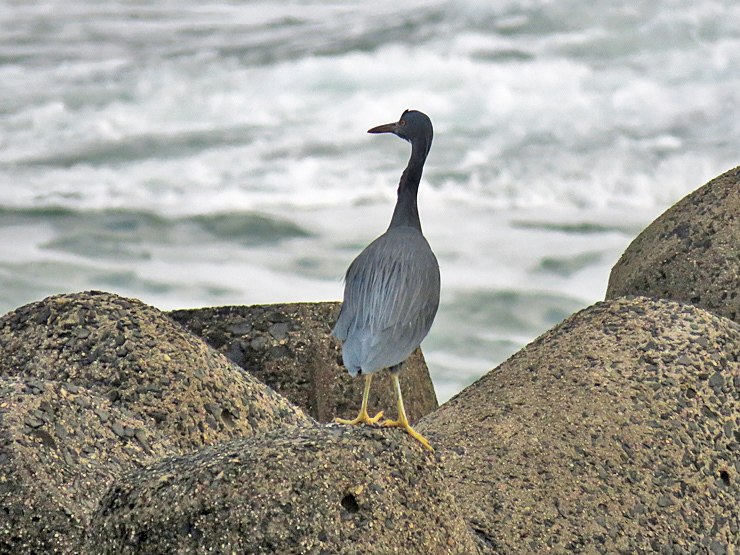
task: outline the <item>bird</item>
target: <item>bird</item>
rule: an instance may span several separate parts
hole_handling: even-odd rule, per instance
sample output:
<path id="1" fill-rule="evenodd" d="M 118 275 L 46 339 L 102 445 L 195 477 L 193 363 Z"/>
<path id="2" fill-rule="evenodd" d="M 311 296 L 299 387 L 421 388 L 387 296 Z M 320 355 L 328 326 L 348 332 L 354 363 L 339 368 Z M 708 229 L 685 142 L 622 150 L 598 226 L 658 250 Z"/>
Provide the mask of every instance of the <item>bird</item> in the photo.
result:
<path id="1" fill-rule="evenodd" d="M 354 420 L 334 419 L 338 424 L 375 424 L 383 416 L 381 411 L 372 418 L 366 411 L 373 373 L 387 368 L 392 376 L 397 398 L 398 420 L 385 420 L 381 425 L 401 428 L 432 451 L 430 443 L 410 425 L 405 410 L 398 376 L 404 362 L 428 334 L 438 309 L 440 294 L 440 275 L 438 262 L 422 231 L 417 202 L 417 195 L 424 165 L 432 144 L 433 130 L 430 118 L 418 110 L 405 110 L 397 122 L 381 125 L 367 131 L 372 134 L 391 133 L 411 143 L 411 155 L 399 182 L 397 200 L 388 229 L 364 249 L 353 261 L 346 272 L 342 307 L 332 334 L 342 342 L 342 359 L 350 375 L 364 375 L 365 383 L 360 413 Z"/>

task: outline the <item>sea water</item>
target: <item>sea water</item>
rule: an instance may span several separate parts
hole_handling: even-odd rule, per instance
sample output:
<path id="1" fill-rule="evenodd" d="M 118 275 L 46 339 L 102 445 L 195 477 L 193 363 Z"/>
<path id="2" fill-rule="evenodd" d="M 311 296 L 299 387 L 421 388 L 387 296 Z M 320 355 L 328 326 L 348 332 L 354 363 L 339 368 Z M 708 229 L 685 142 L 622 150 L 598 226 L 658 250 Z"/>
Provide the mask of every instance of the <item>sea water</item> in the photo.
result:
<path id="1" fill-rule="evenodd" d="M 239 2 L 190 0 L 139 2 L 38 0 L 0 4 L 0 313 L 55 293 L 101 288 L 166 309 L 221 305 L 341 299 L 343 271 L 363 247 L 387 228 L 409 146 L 395 137 L 366 135 L 367 128 L 396 120 L 405 108 L 420 109 L 432 117 L 436 133 L 420 189 L 419 205 L 424 231 L 440 261 L 443 295 L 436 323 L 423 346 L 440 399 L 447 399 L 566 316 L 603 298 L 611 267 L 635 235 L 675 201 L 740 162 L 740 4 L 730 0 L 645 0 L 626 3 L 578 0 Z"/>

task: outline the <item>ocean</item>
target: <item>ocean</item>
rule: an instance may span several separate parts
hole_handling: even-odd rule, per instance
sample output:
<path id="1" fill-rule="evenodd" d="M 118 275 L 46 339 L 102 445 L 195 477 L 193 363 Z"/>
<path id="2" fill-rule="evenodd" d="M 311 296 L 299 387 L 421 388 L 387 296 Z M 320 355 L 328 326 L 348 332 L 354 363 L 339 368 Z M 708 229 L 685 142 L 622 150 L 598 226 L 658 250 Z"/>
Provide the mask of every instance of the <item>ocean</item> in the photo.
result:
<path id="1" fill-rule="evenodd" d="M 0 4 L 0 314 L 52 294 L 96 288 L 138 298 L 163 310 L 232 304 L 341 300 L 343 271 L 366 244 L 386 229 L 392 212 L 398 180 L 409 156 L 409 145 L 392 136 L 365 134 L 370 127 L 397 120 L 404 108 L 423 110 L 434 122 L 435 136 L 418 197 L 423 229 L 441 264 L 442 300 L 437 319 L 423 347 L 440 400 L 446 400 L 565 317 L 603 298 L 611 267 L 638 232 L 678 199 L 740 162 L 740 4 L 730 0 L 639 0 L 627 3 L 598 0 L 317 1 L 297 2 L 25 0 Z"/>

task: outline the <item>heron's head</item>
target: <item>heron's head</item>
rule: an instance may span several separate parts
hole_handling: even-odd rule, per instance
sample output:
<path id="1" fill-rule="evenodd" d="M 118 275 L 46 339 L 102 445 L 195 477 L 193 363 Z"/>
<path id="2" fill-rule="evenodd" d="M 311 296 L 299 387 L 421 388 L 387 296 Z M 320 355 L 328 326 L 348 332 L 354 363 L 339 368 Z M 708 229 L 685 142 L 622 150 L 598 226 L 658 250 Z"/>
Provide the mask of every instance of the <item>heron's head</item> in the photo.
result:
<path id="1" fill-rule="evenodd" d="M 424 145 L 427 152 L 431 146 L 433 135 L 433 129 L 431 121 L 427 115 L 419 111 L 413 110 L 405 110 L 398 121 L 393 123 L 381 125 L 368 130 L 368 133 L 392 133 L 414 144 Z"/>

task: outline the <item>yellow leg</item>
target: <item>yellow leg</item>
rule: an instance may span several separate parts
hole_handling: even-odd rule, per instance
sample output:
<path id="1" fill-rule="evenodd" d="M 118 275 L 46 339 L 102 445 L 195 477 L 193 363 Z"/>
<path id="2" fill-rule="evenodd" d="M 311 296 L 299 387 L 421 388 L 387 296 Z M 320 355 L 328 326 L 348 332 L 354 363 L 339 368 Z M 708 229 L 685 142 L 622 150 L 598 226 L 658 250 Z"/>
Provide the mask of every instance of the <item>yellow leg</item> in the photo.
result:
<path id="1" fill-rule="evenodd" d="M 398 402 L 398 410 L 399 416 L 397 421 L 392 421 L 388 420 L 382 423 L 382 426 L 397 427 L 404 428 L 409 435 L 420 442 L 428 449 L 433 451 L 433 449 L 426 439 L 412 428 L 409 423 L 406 414 L 403 402 L 399 380 L 397 375 L 392 374 L 392 377 L 396 390 Z"/>
<path id="2" fill-rule="evenodd" d="M 338 418 L 335 418 L 334 422 L 337 423 L 354 425 L 359 424 L 374 424 L 382 417 L 383 413 L 382 411 L 378 413 L 373 417 L 371 418 L 367 412 L 367 405 L 369 396 L 370 386 L 372 378 L 372 374 L 365 374 L 365 385 L 361 407 L 360 411 L 356 419 L 350 421 Z"/>

